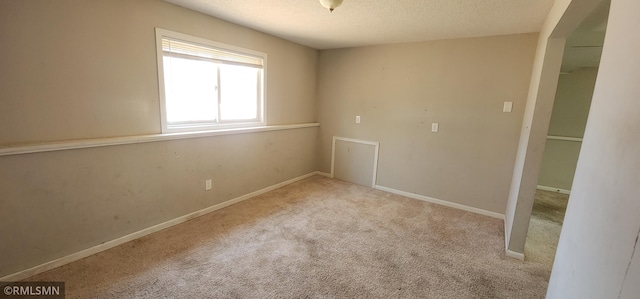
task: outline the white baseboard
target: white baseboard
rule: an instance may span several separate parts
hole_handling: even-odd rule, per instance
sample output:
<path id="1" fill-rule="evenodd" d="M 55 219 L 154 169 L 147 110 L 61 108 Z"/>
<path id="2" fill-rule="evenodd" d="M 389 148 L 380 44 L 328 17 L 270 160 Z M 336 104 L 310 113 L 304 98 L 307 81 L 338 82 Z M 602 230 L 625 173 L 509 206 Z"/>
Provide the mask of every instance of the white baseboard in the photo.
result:
<path id="1" fill-rule="evenodd" d="M 316 174 L 320 175 L 325 177 L 332 178 L 332 177 L 331 173 L 329 173 L 317 171 Z"/>
<path id="2" fill-rule="evenodd" d="M 507 226 L 507 220 L 505 215 L 505 221 L 503 221 L 504 227 L 504 242 L 505 254 L 507 250 L 508 251 L 509 251 L 508 247 L 509 237 L 509 233 L 510 233 Z"/>
<path id="3" fill-rule="evenodd" d="M 273 190 L 295 182 L 299 181 L 317 174 L 324 175 L 319 172 L 313 172 L 308 174 L 285 181 L 218 204 L 150 227 L 141 230 L 130 234 L 95 246 L 42 264 L 19 272 L 2 277 L 0 281 L 18 281 L 87 257 L 125 243 L 145 236 L 176 225 L 237 203 Z"/>
<path id="4" fill-rule="evenodd" d="M 537 185 L 537 189 L 547 191 L 556 192 L 569 195 L 571 191 L 571 190 L 564 189 L 553 187 L 541 185 Z"/>
<path id="5" fill-rule="evenodd" d="M 510 258 L 517 259 L 523 261 L 525 257 L 523 253 L 519 253 L 508 249 L 508 245 L 507 232 L 508 232 L 507 227 L 507 221 L 504 221 L 505 241 L 505 255 Z"/>
<path id="6" fill-rule="evenodd" d="M 508 257 L 516 259 L 523 261 L 525 257 L 523 253 L 520 253 L 512 251 L 507 249 L 505 252 L 505 255 Z"/>
<path id="7" fill-rule="evenodd" d="M 373 188 L 380 190 L 404 196 L 428 202 L 449 207 L 474 213 L 491 217 L 504 220 L 506 215 L 498 213 L 477 208 L 455 203 L 426 196 L 422 195 L 399 190 L 378 185 Z"/>

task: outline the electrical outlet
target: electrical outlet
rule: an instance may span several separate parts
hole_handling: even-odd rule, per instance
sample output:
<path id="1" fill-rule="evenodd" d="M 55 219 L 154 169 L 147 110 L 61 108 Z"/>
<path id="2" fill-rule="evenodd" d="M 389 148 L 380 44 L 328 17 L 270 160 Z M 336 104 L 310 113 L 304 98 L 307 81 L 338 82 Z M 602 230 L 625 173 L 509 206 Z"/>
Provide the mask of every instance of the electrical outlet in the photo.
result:
<path id="1" fill-rule="evenodd" d="M 205 180 L 205 190 L 208 191 L 212 189 L 212 179 L 209 179 Z"/>
<path id="2" fill-rule="evenodd" d="M 435 133 L 438 132 L 439 128 L 439 124 L 437 123 L 432 123 L 431 131 Z"/>
<path id="3" fill-rule="evenodd" d="M 355 121 L 356 124 L 359 124 L 361 121 L 361 117 L 360 116 L 356 116 Z"/>
<path id="4" fill-rule="evenodd" d="M 512 112 L 513 104 L 513 102 L 504 102 L 503 107 L 503 112 L 507 113 Z"/>

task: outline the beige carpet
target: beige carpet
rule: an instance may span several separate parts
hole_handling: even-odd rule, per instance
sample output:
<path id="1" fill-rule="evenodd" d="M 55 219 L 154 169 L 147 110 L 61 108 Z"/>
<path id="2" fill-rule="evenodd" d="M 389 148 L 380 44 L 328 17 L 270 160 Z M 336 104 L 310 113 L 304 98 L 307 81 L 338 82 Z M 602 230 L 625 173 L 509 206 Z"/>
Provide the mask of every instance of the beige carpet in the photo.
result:
<path id="1" fill-rule="evenodd" d="M 551 269 L 542 263 L 516 261 L 504 256 L 503 221 L 318 176 L 310 178 L 81 260 L 36 276 L 29 280 L 66 281 L 67 298 L 396 298 L 543 298 Z"/>
<path id="2" fill-rule="evenodd" d="M 544 264 L 551 268 L 554 261 L 563 221 L 567 206 L 569 195 L 553 192 L 541 190 L 536 190 L 533 209 L 525 246 L 525 260 Z"/>

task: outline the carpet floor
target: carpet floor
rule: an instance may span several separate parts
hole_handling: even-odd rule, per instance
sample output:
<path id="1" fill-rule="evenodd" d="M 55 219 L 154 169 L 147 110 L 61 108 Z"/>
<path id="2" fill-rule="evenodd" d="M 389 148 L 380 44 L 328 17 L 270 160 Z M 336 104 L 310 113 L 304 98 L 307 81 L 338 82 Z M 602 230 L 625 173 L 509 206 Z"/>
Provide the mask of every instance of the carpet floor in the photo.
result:
<path id="1" fill-rule="evenodd" d="M 550 269 L 553 264 L 564 217 L 568 203 L 569 195 L 548 191 L 540 190 L 536 190 L 532 214 L 530 220 L 529 229 L 525 246 L 525 259 L 529 261 L 546 264 Z"/>
<path id="2" fill-rule="evenodd" d="M 510 259 L 504 256 L 503 221 L 467 212 L 428 203 L 320 176 L 314 176 L 178 225 L 32 277 L 28 281 L 65 281 L 67 298 L 421 298 L 544 298 L 551 268 L 543 263 Z"/>

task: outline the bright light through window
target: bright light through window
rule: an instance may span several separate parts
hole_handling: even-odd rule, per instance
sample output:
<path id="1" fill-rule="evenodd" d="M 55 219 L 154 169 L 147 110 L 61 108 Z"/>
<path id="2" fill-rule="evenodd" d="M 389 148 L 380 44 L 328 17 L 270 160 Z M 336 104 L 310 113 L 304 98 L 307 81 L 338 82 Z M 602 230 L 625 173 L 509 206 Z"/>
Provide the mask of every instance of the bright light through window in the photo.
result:
<path id="1" fill-rule="evenodd" d="M 257 118 L 257 103 L 256 99 L 258 96 L 258 69 L 248 67 L 224 65 L 220 68 L 221 98 L 221 111 L 220 115 L 222 120 L 244 120 Z"/>
<path id="2" fill-rule="evenodd" d="M 165 95 L 167 115 L 167 122 L 171 124 L 206 121 L 207 122 L 215 122 L 217 119 L 217 103 L 218 93 L 216 89 L 217 83 L 217 66 L 213 63 L 188 59 L 169 57 L 164 56 L 165 76 Z"/>
<path id="3" fill-rule="evenodd" d="M 220 128 L 264 125 L 264 117 L 263 80 L 266 54 L 222 44 L 161 29 L 156 29 L 161 96 L 163 132 L 206 130 Z"/>

